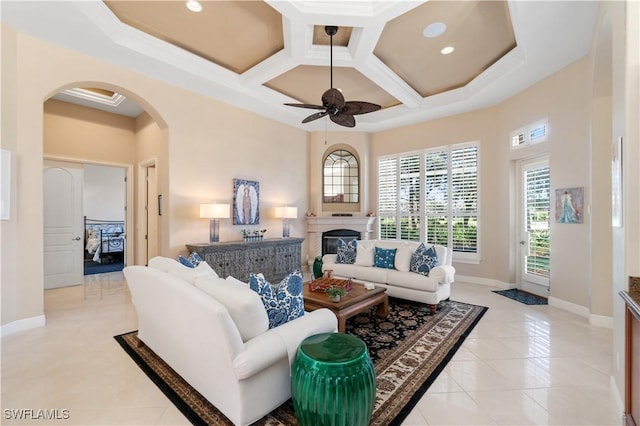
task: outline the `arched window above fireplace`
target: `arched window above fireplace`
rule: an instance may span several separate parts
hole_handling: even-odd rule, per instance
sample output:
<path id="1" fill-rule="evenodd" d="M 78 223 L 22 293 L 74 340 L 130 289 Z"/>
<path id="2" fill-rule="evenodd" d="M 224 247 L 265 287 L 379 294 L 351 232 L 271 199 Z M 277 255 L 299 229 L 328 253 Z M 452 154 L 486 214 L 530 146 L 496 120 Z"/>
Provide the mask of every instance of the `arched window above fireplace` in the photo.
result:
<path id="1" fill-rule="evenodd" d="M 359 203 L 359 162 L 355 155 L 346 149 L 337 149 L 327 154 L 323 163 L 323 203 Z"/>

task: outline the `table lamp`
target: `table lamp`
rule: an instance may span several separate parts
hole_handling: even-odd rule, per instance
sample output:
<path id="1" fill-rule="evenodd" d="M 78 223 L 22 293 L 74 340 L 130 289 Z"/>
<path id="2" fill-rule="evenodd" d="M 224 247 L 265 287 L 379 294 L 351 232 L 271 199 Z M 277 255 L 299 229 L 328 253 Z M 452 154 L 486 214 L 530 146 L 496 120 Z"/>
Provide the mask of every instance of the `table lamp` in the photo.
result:
<path id="1" fill-rule="evenodd" d="M 289 219 L 297 218 L 297 207 L 276 207 L 275 212 L 275 218 L 283 218 L 283 238 L 288 238 L 290 235 L 290 228 Z"/>
<path id="2" fill-rule="evenodd" d="M 209 204 L 200 204 L 200 217 L 210 219 L 210 241 L 211 243 L 219 241 L 219 219 L 231 217 L 229 213 L 231 207 L 227 204 L 218 204 L 213 203 Z"/>

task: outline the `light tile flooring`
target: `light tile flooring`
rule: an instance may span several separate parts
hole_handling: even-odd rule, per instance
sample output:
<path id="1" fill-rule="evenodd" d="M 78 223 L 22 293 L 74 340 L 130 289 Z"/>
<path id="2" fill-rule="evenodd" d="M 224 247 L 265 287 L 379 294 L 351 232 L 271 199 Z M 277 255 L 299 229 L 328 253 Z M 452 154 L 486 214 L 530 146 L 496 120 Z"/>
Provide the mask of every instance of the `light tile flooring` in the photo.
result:
<path id="1" fill-rule="evenodd" d="M 591 326 L 582 318 L 548 306 L 529 307 L 492 293 L 489 287 L 455 282 L 451 299 L 486 306 L 490 308 L 461 348 L 405 421 L 408 425 L 622 425 L 621 410 L 610 387 L 612 334 L 610 330 Z M 120 272 L 87 277 L 88 294 L 85 300 L 80 286 L 45 291 L 46 326 L 2 338 L 1 401 L 1 424 L 162 425 L 183 425 L 189 423 L 120 348 L 112 336 L 136 329 L 136 316 Z M 21 421 L 14 418 L 19 409 L 32 409 L 31 418 L 43 413 L 36 410 L 45 409 L 63 419 L 53 420 L 34 419 Z M 99 291 L 100 280 L 105 291 L 101 300 Z"/>

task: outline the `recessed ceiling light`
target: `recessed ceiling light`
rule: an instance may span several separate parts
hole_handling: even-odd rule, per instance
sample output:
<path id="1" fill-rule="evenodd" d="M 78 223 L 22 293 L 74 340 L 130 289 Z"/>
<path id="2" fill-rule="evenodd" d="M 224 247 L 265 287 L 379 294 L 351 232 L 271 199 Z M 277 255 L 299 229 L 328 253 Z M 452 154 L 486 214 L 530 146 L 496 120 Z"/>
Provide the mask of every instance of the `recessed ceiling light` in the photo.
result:
<path id="1" fill-rule="evenodd" d="M 444 55 L 447 55 L 451 53 L 455 50 L 455 48 L 451 46 L 448 46 L 441 49 L 441 53 Z"/>
<path id="2" fill-rule="evenodd" d="M 202 6 L 200 2 L 196 0 L 187 0 L 186 2 L 186 6 L 190 11 L 194 12 L 198 12 L 202 11 Z"/>
<path id="3" fill-rule="evenodd" d="M 423 35 L 428 38 L 438 37 L 444 33 L 447 27 L 445 23 L 439 22 L 434 22 L 425 27 L 423 31 Z"/>

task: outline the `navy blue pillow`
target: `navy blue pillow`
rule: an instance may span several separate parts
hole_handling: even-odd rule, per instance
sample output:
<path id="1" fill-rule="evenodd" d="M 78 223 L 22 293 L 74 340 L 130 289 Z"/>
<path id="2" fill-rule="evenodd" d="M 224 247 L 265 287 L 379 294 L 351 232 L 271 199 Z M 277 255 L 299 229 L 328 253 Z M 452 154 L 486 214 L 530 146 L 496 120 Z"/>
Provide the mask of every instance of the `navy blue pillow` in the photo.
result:
<path id="1" fill-rule="evenodd" d="M 375 247 L 374 263 L 374 267 L 384 268 L 389 269 L 394 269 L 395 256 L 397 249 L 386 249 Z"/>
<path id="2" fill-rule="evenodd" d="M 337 244 L 337 258 L 336 263 L 343 264 L 353 264 L 355 263 L 357 248 L 357 240 L 353 239 L 346 243 L 343 239 L 338 239 Z"/>
<path id="3" fill-rule="evenodd" d="M 412 256 L 410 264 L 410 271 L 421 274 L 427 276 L 429 275 L 430 270 L 439 264 L 437 253 L 433 244 L 428 250 L 424 244 L 425 243 L 421 243 Z"/>

